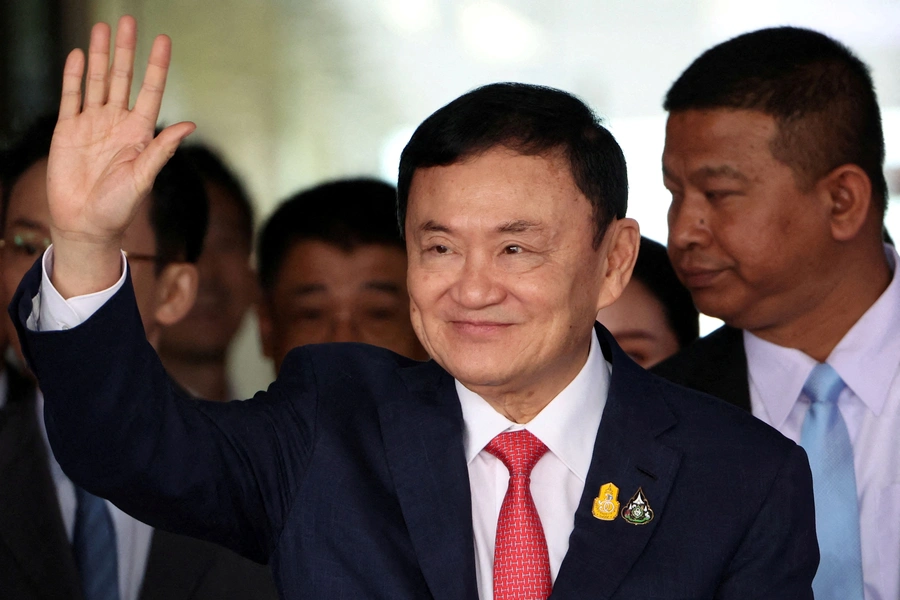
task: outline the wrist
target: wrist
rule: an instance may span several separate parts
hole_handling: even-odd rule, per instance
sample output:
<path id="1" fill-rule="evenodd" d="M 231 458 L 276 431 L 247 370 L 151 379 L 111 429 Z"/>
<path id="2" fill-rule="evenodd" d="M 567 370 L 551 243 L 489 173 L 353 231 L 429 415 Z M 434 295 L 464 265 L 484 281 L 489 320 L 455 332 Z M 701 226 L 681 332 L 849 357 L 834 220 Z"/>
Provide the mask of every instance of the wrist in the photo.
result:
<path id="1" fill-rule="evenodd" d="M 122 275 L 122 260 L 120 240 L 91 241 L 73 240 L 65 236 L 53 235 L 53 266 L 50 278 L 52 284 L 64 299 L 103 291 L 113 286 Z"/>

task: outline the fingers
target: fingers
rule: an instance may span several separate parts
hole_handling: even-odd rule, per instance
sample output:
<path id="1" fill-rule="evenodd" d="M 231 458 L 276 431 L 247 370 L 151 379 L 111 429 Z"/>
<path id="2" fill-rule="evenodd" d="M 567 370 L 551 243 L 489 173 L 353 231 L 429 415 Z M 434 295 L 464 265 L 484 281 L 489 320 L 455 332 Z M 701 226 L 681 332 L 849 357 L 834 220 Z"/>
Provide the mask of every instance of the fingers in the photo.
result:
<path id="1" fill-rule="evenodd" d="M 109 63 L 110 29 L 106 23 L 98 23 L 92 28 L 88 56 L 87 76 L 85 84 L 85 96 L 84 107 L 90 107 L 101 106 L 106 102 L 108 81 Z"/>
<path id="2" fill-rule="evenodd" d="M 67 119 L 78 115 L 81 108 L 81 83 L 84 70 L 85 58 L 83 52 L 79 49 L 71 51 L 68 56 L 64 68 L 59 115 L 60 120 Z"/>
<path id="3" fill-rule="evenodd" d="M 136 43 L 136 23 L 133 17 L 123 16 L 119 21 L 115 41 L 115 49 L 110 74 L 109 93 L 108 102 L 121 108 L 128 109 L 133 72 L 133 67 Z"/>
<path id="4" fill-rule="evenodd" d="M 175 152 L 180 142 L 196 129 L 196 125 L 191 122 L 182 122 L 167 127 L 154 138 L 135 160 L 134 165 L 134 171 L 139 189 L 148 190 L 152 187 L 153 180 L 162 168 Z"/>
<path id="5" fill-rule="evenodd" d="M 171 39 L 165 35 L 160 35 L 155 38 L 152 46 L 144 79 L 134 107 L 133 111 L 155 126 L 159 113 L 166 81 L 171 54 Z"/>

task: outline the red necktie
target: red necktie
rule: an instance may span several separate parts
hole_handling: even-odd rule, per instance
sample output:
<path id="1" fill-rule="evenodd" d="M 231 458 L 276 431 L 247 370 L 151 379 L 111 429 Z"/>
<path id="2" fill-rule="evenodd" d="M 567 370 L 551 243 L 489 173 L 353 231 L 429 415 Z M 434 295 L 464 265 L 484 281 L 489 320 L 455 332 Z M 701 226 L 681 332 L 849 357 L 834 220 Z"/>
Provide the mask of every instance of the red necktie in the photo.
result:
<path id="1" fill-rule="evenodd" d="M 494 600 L 547 600 L 552 588 L 548 551 L 542 525 L 530 491 L 530 475 L 535 464 L 549 449 L 527 430 L 500 433 L 484 449 L 502 461 L 510 473 L 509 485 L 501 507 L 495 544 L 493 577 Z"/>

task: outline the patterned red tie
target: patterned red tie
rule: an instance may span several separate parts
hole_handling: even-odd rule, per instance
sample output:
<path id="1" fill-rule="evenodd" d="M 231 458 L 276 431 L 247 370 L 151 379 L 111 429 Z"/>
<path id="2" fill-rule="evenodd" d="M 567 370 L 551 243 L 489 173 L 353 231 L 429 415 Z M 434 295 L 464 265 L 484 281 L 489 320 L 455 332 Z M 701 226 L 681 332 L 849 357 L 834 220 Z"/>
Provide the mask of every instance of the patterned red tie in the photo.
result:
<path id="1" fill-rule="evenodd" d="M 495 545 L 493 578 L 494 600 L 547 600 L 552 588 L 548 551 L 543 528 L 530 491 L 530 475 L 535 464 L 549 449 L 527 430 L 500 433 L 484 449 L 502 461 L 510 473 L 509 485 L 501 507 Z"/>

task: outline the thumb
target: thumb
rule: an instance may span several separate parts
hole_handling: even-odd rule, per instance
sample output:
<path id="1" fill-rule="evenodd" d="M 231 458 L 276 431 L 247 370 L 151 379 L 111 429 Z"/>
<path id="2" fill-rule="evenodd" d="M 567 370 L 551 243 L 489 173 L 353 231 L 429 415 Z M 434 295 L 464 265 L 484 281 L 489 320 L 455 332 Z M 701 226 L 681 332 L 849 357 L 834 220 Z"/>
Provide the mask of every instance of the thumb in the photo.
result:
<path id="1" fill-rule="evenodd" d="M 181 122 L 165 128 L 153 139 L 134 161 L 134 170 L 136 181 L 140 189 L 149 190 L 152 186 L 154 180 L 162 168 L 173 155 L 182 141 L 196 129 L 196 125 L 192 122 Z"/>

